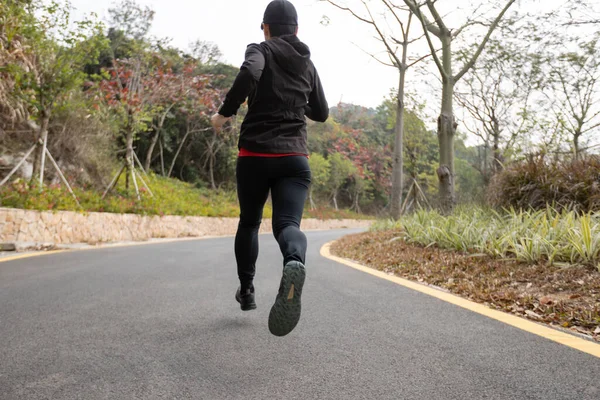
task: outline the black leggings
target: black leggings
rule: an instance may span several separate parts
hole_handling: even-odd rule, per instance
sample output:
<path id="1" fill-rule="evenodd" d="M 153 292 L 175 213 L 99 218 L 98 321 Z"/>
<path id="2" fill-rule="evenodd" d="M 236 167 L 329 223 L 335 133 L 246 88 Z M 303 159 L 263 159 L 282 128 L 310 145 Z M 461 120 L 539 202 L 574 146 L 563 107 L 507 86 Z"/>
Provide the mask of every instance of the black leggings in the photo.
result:
<path id="1" fill-rule="evenodd" d="M 235 240 L 235 252 L 238 270 L 238 276 L 243 287 L 251 286 L 255 273 L 255 265 L 258 255 L 258 233 L 262 218 L 263 210 L 270 189 L 273 207 L 272 227 L 274 235 L 282 252 L 284 265 L 288 262 L 293 260 L 305 263 L 307 243 L 306 236 L 299 230 L 308 189 L 311 181 L 311 173 L 307 158 L 302 156 L 287 156 L 274 158 L 258 157 L 239 157 L 237 161 L 236 173 L 237 181 L 237 191 L 241 211 L 239 224 Z"/>

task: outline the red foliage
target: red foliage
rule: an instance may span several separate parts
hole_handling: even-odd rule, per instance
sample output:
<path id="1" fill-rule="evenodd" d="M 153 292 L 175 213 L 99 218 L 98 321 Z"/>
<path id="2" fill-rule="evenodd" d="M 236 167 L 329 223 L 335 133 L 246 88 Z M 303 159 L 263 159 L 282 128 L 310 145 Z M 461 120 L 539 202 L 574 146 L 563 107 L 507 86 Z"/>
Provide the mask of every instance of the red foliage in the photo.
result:
<path id="1" fill-rule="evenodd" d="M 333 148 L 340 153 L 353 162 L 356 167 L 361 178 L 368 179 L 374 183 L 376 189 L 387 193 L 390 187 L 390 183 L 392 160 L 392 153 L 389 146 L 382 147 L 368 141 L 364 133 L 361 129 L 355 129 L 343 127 L 345 135 L 335 139 L 333 143 Z"/>
<path id="2" fill-rule="evenodd" d="M 98 87 L 102 100 L 111 107 L 123 107 L 127 113 L 133 114 L 156 107 L 167 107 L 174 104 L 180 103 L 180 111 L 198 116 L 206 116 L 215 111 L 219 103 L 221 92 L 211 86 L 211 75 L 201 75 L 196 72 L 196 67 L 193 63 L 188 65 L 179 73 L 174 73 L 171 68 L 166 68 L 160 65 L 152 66 L 142 72 L 140 66 L 127 60 L 122 61 L 116 61 L 114 67 L 109 71 L 110 79 L 101 80 Z"/>

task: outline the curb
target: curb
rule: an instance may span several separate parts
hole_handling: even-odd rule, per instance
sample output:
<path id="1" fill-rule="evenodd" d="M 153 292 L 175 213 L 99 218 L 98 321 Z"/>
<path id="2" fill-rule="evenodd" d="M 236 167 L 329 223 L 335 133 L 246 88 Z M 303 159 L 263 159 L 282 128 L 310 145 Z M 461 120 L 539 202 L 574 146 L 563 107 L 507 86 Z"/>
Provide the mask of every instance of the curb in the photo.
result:
<path id="1" fill-rule="evenodd" d="M 433 297 L 514 327 L 563 345 L 591 355 L 600 358 L 600 345 L 585 339 L 536 323 L 520 317 L 490 308 L 482 304 L 474 302 L 450 293 L 450 292 L 443 291 L 393 275 L 389 275 L 383 272 L 331 254 L 330 248 L 335 241 L 324 244 L 319 253 L 325 258 L 371 275 L 394 283 L 399 285 Z"/>

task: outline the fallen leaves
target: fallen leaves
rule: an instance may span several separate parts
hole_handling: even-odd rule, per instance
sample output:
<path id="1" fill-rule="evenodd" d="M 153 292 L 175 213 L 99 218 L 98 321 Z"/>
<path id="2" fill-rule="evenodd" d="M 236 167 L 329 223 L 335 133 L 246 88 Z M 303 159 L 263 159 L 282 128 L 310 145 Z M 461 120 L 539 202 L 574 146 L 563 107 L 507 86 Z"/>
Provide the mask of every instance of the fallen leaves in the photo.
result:
<path id="1" fill-rule="evenodd" d="M 423 247 L 401 241 L 399 231 L 381 231 L 347 236 L 331 246 L 334 254 L 357 261 L 390 274 L 439 287 L 477 302 L 539 322 L 571 329 L 600 341 L 600 273 L 586 267 L 574 267 L 564 268 L 542 264 L 530 265 L 510 260 L 501 260 L 482 255 L 467 254 L 440 249 L 433 246 Z"/>
<path id="2" fill-rule="evenodd" d="M 525 314 L 531 318 L 537 320 L 541 320 L 543 319 L 542 316 L 530 310 L 525 310 Z"/>
<path id="3" fill-rule="evenodd" d="M 549 296 L 545 296 L 540 299 L 540 304 L 544 305 L 548 305 L 553 304 L 554 301 Z"/>

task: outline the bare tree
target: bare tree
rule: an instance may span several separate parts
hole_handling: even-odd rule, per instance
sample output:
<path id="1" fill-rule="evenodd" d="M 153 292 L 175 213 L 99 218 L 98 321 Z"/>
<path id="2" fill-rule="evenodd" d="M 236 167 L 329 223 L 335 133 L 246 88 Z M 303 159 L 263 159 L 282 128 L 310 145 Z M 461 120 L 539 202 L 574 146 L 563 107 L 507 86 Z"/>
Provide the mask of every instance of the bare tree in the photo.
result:
<path id="1" fill-rule="evenodd" d="M 556 116 L 561 126 L 570 136 L 572 143 L 572 151 L 575 158 L 580 158 L 582 152 L 581 141 L 592 132 L 600 129 L 600 34 L 596 34 L 592 39 L 586 41 L 582 40 L 578 41 L 578 50 L 562 52 L 548 63 L 552 66 L 551 75 L 554 90 L 546 93 L 553 99 L 552 105 Z M 562 42 L 560 46 L 564 48 Z"/>
<path id="2" fill-rule="evenodd" d="M 463 25 L 455 30 L 450 29 L 437 8 L 435 0 L 426 0 L 421 3 L 416 0 L 404 0 L 404 2 L 421 23 L 432 55 L 442 80 L 442 99 L 441 110 L 438 120 L 438 135 L 440 154 L 440 165 L 438 169 L 439 191 L 442 211 L 449 212 L 453 209 L 455 202 L 454 138 L 457 126 L 453 104 L 455 84 L 472 68 L 483 51 L 492 34 L 510 7 L 514 4 L 516 0 L 508 0 L 495 18 L 490 21 L 480 17 L 471 18 Z M 472 55 L 466 59 L 458 73 L 454 74 L 452 43 L 464 30 L 475 25 L 481 25 L 486 27 L 487 31 Z M 433 42 L 432 35 L 440 41 L 442 46 L 442 58 L 438 57 L 436 48 Z M 427 9 L 430 16 L 426 15 L 423 7 Z M 478 15 L 476 10 L 471 15 Z"/>
<path id="3" fill-rule="evenodd" d="M 375 54 L 370 54 L 374 59 L 383 64 L 397 69 L 399 74 L 399 80 L 396 98 L 397 103 L 396 110 L 396 121 L 394 131 L 395 141 L 393 155 L 392 185 L 391 196 L 391 205 L 390 209 L 392 218 L 396 219 L 400 218 L 403 188 L 403 142 L 404 122 L 406 73 L 408 69 L 426 57 L 423 57 L 409 61 L 408 46 L 420 38 L 410 38 L 410 31 L 413 15 L 408 9 L 404 9 L 395 5 L 389 0 L 380 0 L 380 5 L 385 13 L 389 15 L 399 28 L 400 36 L 387 32 L 384 23 L 376 20 L 369 4 L 364 0 L 360 0 L 365 10 L 364 15 L 333 0 L 323 0 L 344 11 L 349 13 L 358 20 L 369 25 L 375 30 L 377 37 L 384 45 L 389 61 L 382 61 Z"/>
<path id="4" fill-rule="evenodd" d="M 455 97 L 458 103 L 466 112 L 465 129 L 481 140 L 479 163 L 475 166 L 482 175 L 485 184 L 487 184 L 493 175 L 502 170 L 507 157 L 513 152 L 516 144 L 525 136 L 531 133 L 536 126 L 538 119 L 533 111 L 535 100 L 539 95 L 537 91 L 543 87 L 545 81 L 541 67 L 544 57 L 535 49 L 531 49 L 529 45 L 518 40 L 508 41 L 509 32 L 502 31 L 502 40 L 490 40 L 486 53 L 464 78 L 455 91 Z M 524 27 L 513 32 L 514 36 L 523 35 L 526 31 Z"/>

